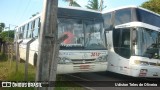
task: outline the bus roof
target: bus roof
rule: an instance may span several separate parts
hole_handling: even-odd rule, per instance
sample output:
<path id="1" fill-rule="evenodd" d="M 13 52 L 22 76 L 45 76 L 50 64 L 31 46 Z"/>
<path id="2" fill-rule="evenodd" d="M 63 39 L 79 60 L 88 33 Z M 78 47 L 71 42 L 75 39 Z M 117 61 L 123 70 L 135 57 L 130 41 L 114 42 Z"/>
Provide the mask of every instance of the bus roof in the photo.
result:
<path id="1" fill-rule="evenodd" d="M 112 9 L 108 10 L 102 11 L 102 15 L 103 14 L 111 12 L 122 9 L 129 8 L 137 8 L 137 6 L 131 5 L 127 6 L 124 6 Z"/>
<path id="2" fill-rule="evenodd" d="M 112 9 L 103 11 L 102 14 L 108 13 L 114 11 L 127 8 L 138 8 L 145 11 L 152 13 L 152 14 L 160 16 L 160 15 L 154 12 L 144 8 L 133 5 L 128 5 L 130 6 L 124 6 Z"/>
<path id="3" fill-rule="evenodd" d="M 69 12 L 73 12 L 71 11 L 70 10 L 70 9 L 74 10 L 78 11 L 76 10 L 83 11 L 94 13 L 101 14 L 101 12 L 89 9 L 86 9 L 78 7 L 73 7 L 70 6 L 66 7 L 58 7 L 58 9 L 64 10 L 62 9 L 69 10 Z M 36 19 L 36 18 L 40 17 L 42 13 L 39 14 L 33 17 L 19 25 L 18 26 L 22 26 L 31 21 Z M 62 13 L 63 12 L 61 12 L 58 14 Z M 67 14 L 65 13 L 63 13 L 63 14 Z M 68 12 L 68 11 L 67 10 L 67 12 Z M 91 13 L 91 15 L 92 15 L 92 14 Z M 63 16 L 63 15 L 62 14 L 62 16 Z M 80 16 L 80 15 L 79 14 L 79 16 Z M 19 27 L 17 27 L 17 28 L 18 28 Z"/>
<path id="4" fill-rule="evenodd" d="M 57 8 L 62 8 L 71 9 L 84 11 L 92 12 L 97 13 L 102 13 L 100 11 L 92 10 L 93 9 L 88 9 L 80 7 L 77 7 L 69 6 L 67 7 L 59 7 Z"/>

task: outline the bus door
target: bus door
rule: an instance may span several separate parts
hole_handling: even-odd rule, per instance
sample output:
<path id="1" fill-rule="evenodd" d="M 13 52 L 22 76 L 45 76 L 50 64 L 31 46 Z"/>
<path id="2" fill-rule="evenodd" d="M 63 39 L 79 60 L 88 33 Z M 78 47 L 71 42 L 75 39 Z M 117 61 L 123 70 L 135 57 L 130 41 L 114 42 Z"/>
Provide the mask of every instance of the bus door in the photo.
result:
<path id="1" fill-rule="evenodd" d="M 130 46 L 131 48 L 130 42 L 131 44 L 130 33 L 131 32 L 130 28 L 116 28 L 118 29 L 114 29 L 113 32 L 113 44 L 115 55 L 114 55 L 115 57 L 114 64 L 116 64 L 117 69 L 116 71 L 120 73 L 125 74 L 129 72 L 129 59 L 131 55 L 131 53 Z"/>

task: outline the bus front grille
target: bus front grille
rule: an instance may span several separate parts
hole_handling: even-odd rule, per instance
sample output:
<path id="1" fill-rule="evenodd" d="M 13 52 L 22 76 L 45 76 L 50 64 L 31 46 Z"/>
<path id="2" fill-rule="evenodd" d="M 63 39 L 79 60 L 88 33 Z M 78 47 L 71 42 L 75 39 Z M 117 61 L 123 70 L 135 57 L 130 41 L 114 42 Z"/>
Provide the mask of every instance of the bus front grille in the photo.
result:
<path id="1" fill-rule="evenodd" d="M 84 64 L 93 63 L 95 59 L 72 59 L 72 63 L 75 64 Z"/>

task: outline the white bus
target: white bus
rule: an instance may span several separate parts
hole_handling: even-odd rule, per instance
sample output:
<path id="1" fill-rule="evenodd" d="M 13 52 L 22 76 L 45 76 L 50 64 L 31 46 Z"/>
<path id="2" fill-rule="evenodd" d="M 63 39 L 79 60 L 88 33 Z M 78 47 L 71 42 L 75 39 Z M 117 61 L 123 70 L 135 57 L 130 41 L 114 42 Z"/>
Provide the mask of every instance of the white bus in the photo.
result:
<path id="1" fill-rule="evenodd" d="M 103 13 L 104 23 L 104 27 L 106 35 L 107 40 L 108 54 L 107 61 L 108 59 L 108 71 L 135 77 L 145 77 L 156 78 L 160 78 L 160 15 L 145 9 L 139 7 L 133 6 L 126 6 L 128 7 L 124 7 L 112 10 L 106 12 L 105 10 Z"/>
<path id="2" fill-rule="evenodd" d="M 101 13 L 95 11 L 84 9 L 70 7 L 66 8 L 59 7 L 58 10 L 58 21 L 57 19 L 58 27 L 58 35 L 59 37 L 64 34 L 67 34 L 69 37 L 61 43 L 59 55 L 58 65 L 57 70 L 57 74 L 75 73 L 80 72 L 91 72 L 106 71 L 107 67 L 107 61 L 106 59 L 107 55 L 107 51 L 104 37 L 100 37 L 103 36 L 100 34 L 104 34 L 103 25 L 103 19 Z M 42 15 L 37 15 L 26 22 L 20 25 L 17 29 L 16 34 L 18 37 L 18 42 L 22 41 L 19 46 L 20 58 L 24 60 L 26 59 L 26 45 L 32 38 L 36 38 L 35 39 L 30 45 L 29 54 L 29 63 L 32 65 L 36 66 L 36 65 L 38 54 L 39 35 L 40 29 L 40 16 Z"/>

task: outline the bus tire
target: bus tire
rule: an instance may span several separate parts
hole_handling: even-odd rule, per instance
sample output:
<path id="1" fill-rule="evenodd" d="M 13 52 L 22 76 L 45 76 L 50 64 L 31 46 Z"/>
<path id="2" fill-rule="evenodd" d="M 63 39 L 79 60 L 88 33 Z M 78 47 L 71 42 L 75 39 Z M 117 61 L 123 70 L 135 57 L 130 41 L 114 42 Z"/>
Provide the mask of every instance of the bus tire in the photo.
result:
<path id="1" fill-rule="evenodd" d="M 36 68 L 37 65 L 37 60 L 38 56 L 35 52 L 34 56 L 33 63 Z"/>
<path id="2" fill-rule="evenodd" d="M 20 63 L 24 63 L 26 61 L 20 58 L 19 61 Z"/>

